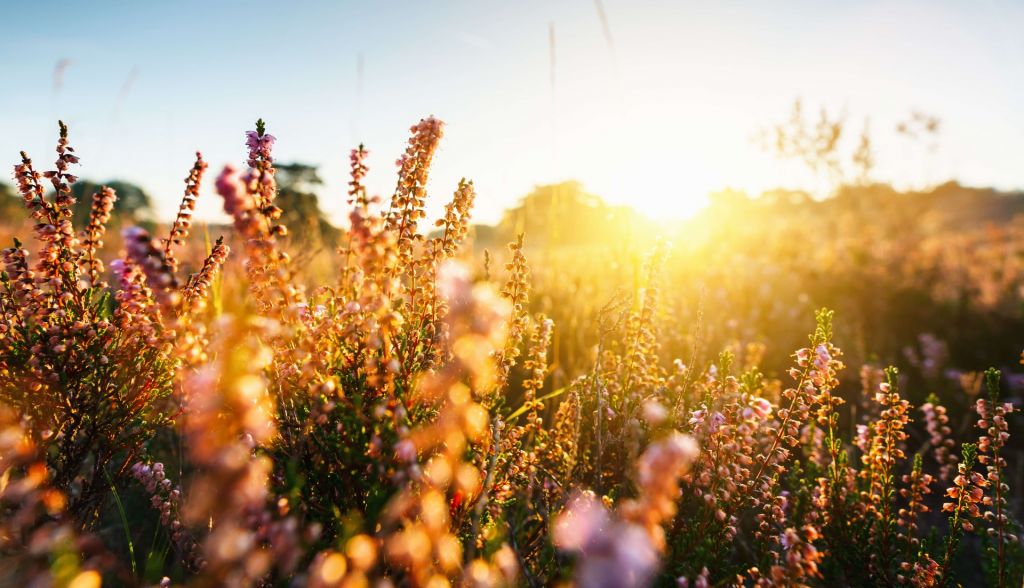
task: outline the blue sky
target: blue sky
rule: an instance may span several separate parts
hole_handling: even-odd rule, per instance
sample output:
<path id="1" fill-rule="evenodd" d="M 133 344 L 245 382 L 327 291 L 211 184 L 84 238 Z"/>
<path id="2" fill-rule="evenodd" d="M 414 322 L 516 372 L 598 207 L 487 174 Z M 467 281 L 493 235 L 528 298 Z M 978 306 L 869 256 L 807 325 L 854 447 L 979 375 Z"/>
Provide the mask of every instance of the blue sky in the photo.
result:
<path id="1" fill-rule="evenodd" d="M 244 160 L 243 133 L 261 116 L 278 139 L 278 160 L 317 163 L 328 182 L 321 196 L 322 206 L 337 219 L 343 215 L 348 149 L 362 141 L 371 149 L 371 187 L 387 195 L 409 124 L 432 113 L 449 124 L 432 183 L 434 203 L 444 202 L 462 175 L 477 181 L 479 219 L 492 220 L 535 184 L 574 178 L 610 200 L 680 215 L 697 207 L 709 191 L 729 187 L 751 190 L 809 183 L 799 167 L 777 163 L 749 141 L 754 131 L 786 116 L 793 98 L 846 113 L 857 128 L 868 115 L 879 149 L 877 178 L 909 186 L 955 178 L 970 184 L 1024 187 L 1024 14 L 1023 4 L 1004 2 L 659 2 L 604 0 L 612 42 L 606 37 L 594 0 L 494 2 L 182 2 L 8 2 L 0 30 L 0 160 L 13 164 L 21 148 L 41 162 L 50 160 L 58 117 L 68 122 L 83 162 L 81 176 L 99 180 L 122 178 L 144 185 L 157 199 L 162 216 L 175 210 L 194 150 L 201 149 L 214 167 Z M 943 118 L 938 150 L 932 154 L 897 137 L 891 128 L 915 108 Z M 208 189 L 199 212 L 215 219 L 220 204 Z M 554 86 L 551 82 L 550 27 L 555 29 Z M 70 59 L 56 89 L 55 66 Z"/>

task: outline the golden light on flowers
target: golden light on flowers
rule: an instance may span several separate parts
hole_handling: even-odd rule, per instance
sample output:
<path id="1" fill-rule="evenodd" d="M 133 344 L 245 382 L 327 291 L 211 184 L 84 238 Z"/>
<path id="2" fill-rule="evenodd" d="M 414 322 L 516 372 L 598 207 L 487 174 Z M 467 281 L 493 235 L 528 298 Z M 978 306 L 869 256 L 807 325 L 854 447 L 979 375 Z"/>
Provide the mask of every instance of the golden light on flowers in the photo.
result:
<path id="1" fill-rule="evenodd" d="M 352 563 L 353 567 L 363 571 L 368 570 L 375 564 L 377 555 L 377 544 L 369 535 L 361 534 L 353 537 L 347 541 L 345 548 L 345 552 Z"/>
<path id="2" fill-rule="evenodd" d="M 177 215 L 168 227 L 136 228 L 119 213 L 112 191 L 100 187 L 80 211 L 74 204 L 77 156 L 61 124 L 54 171 L 41 171 L 23 154 L 14 174 L 36 244 L 7 247 L 0 276 L 0 567 L 0 585 L 98 584 L 102 574 L 147 583 L 157 571 L 137 533 L 156 528 L 166 585 L 455 586 L 712 586 L 939 585 L 962 581 L 953 573 L 985 573 L 990 585 L 1016 585 L 1021 562 L 1013 483 L 1022 456 L 1012 437 L 1020 375 L 989 370 L 982 376 L 956 371 L 964 351 L 933 333 L 902 341 L 897 324 L 935 315 L 942 333 L 961 332 L 969 318 L 993 330 L 1018 323 L 1024 281 L 1024 233 L 1010 226 L 914 241 L 918 226 L 940 223 L 923 209 L 901 215 L 900 198 L 804 202 L 789 193 L 756 203 L 725 194 L 675 247 L 597 205 L 567 213 L 535 193 L 493 230 L 471 224 L 477 185 L 463 178 L 445 196 L 440 219 L 430 214 L 431 170 L 445 126 L 430 116 L 412 125 L 394 190 L 378 197 L 367 182 L 373 157 L 363 145 L 350 153 L 349 225 L 339 230 L 304 208 L 313 170 L 276 161 L 277 138 L 261 119 L 245 136 L 245 165 L 224 167 L 214 186 L 231 224 L 205 226 L 198 244 L 193 215 L 206 162 L 197 156 Z M 853 230 L 874 205 L 870 235 Z M 120 222 L 124 231 L 103 244 L 107 222 Z M 974 421 L 977 442 L 952 425 Z M 594 214 L 616 226 L 595 235 Z M 917 419 L 911 405 L 932 390 Z M 835 300 L 843 314 L 814 307 Z M 966 533 L 984 534 L 982 551 Z M 878 357 L 903 364 L 885 370 Z"/>
<path id="3" fill-rule="evenodd" d="M 459 491 L 468 496 L 473 496 L 479 491 L 481 483 L 480 471 L 474 466 L 467 464 L 459 464 L 456 474 L 456 487 Z"/>
<path id="4" fill-rule="evenodd" d="M 319 567 L 319 578 L 325 585 L 337 585 L 345 575 L 347 571 L 347 562 L 344 556 L 339 553 L 331 553 L 325 556 Z"/>
<path id="5" fill-rule="evenodd" d="M 474 560 L 469 566 L 466 573 L 467 579 L 470 585 L 479 586 L 489 586 L 494 584 L 493 571 L 487 563 L 481 560 Z"/>
<path id="6" fill-rule="evenodd" d="M 471 391 L 468 387 L 460 383 L 457 383 L 448 389 L 448 399 L 455 405 L 462 405 L 471 401 Z"/>
<path id="7" fill-rule="evenodd" d="M 444 497 L 439 491 L 427 490 L 420 500 L 421 504 L 420 509 L 420 518 L 427 527 L 431 529 L 441 529 L 447 526 L 448 522 L 448 505 Z"/>
<path id="8" fill-rule="evenodd" d="M 480 438 L 486 433 L 488 424 L 487 419 L 488 419 L 487 410 L 478 404 L 472 404 L 467 407 L 464 415 L 466 431 L 471 439 L 476 440 Z"/>
<path id="9" fill-rule="evenodd" d="M 436 547 L 438 560 L 442 568 L 449 573 L 453 573 L 461 568 L 462 563 L 462 547 L 457 537 L 450 534 L 444 534 L 439 540 Z"/>
<path id="10" fill-rule="evenodd" d="M 452 477 L 453 473 L 452 467 L 447 458 L 438 456 L 431 459 L 425 466 L 425 474 L 430 481 L 435 486 L 442 487 L 447 486 Z"/>

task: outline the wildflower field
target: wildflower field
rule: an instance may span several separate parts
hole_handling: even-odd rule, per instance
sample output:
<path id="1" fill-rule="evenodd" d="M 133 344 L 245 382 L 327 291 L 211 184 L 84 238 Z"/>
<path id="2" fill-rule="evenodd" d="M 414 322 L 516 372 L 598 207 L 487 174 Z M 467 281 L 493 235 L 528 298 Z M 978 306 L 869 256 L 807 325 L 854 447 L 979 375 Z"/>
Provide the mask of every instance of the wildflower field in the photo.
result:
<path id="1" fill-rule="evenodd" d="M 211 168 L 199 153 L 186 177 L 180 210 L 171 225 L 112 218 L 118 192 L 103 186 L 76 202 L 75 185 L 89 158 L 74 151 L 74 130 L 60 123 L 54 165 L 23 152 L 12 173 L 26 219 L 6 222 L 0 290 L 0 586 L 583 586 L 1021 586 L 1024 569 L 1021 530 L 1024 449 L 1017 434 L 1024 379 L 1024 226 L 1006 211 L 1013 198 L 949 186 L 918 194 L 849 187 L 826 201 L 719 199 L 701 214 L 658 237 L 627 218 L 585 242 L 558 240 L 556 211 L 535 236 L 527 221 L 509 222 L 511 234 L 487 233 L 471 222 L 475 185 L 464 179 L 445 197 L 432 181 L 430 200 L 447 202 L 440 218 L 427 218 L 428 178 L 445 126 L 432 116 L 412 125 L 393 193 L 378 197 L 366 188 L 367 174 L 390 173 L 363 145 L 351 151 L 347 227 L 315 241 L 293 227 L 279 194 L 273 136 L 262 121 L 239 139 L 239 165 Z M 219 199 L 231 225 L 193 223 L 199 198 Z M 991 214 L 967 224 L 956 199 L 967 209 Z"/>

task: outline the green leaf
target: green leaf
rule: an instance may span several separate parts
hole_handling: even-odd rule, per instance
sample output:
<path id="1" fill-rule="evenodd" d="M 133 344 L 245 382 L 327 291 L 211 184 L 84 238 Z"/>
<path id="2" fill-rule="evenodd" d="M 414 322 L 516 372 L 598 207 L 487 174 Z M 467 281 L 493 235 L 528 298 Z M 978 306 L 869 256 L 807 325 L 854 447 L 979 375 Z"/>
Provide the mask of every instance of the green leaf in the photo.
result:
<path id="1" fill-rule="evenodd" d="M 544 401 L 558 396 L 564 393 L 569 387 L 563 387 L 537 399 L 540 401 Z M 508 416 L 506 420 L 511 421 L 519 417 L 527 411 L 526 405 L 524 404 Z"/>

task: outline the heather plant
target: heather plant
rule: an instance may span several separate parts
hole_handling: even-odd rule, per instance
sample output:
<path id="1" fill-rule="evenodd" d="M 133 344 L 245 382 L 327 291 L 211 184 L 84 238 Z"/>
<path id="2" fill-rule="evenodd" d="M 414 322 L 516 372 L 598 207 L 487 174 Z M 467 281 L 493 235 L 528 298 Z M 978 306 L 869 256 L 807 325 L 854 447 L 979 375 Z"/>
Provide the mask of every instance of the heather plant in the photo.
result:
<path id="1" fill-rule="evenodd" d="M 13 247 L 3 250 L 4 270 L 0 277 L 0 402 L 18 412 L 26 432 L 45 457 L 52 487 L 67 497 L 67 511 L 82 525 L 91 520 L 109 492 L 111 480 L 121 481 L 158 429 L 167 425 L 176 411 L 169 400 L 181 355 L 188 355 L 179 345 L 188 326 L 192 305 L 184 304 L 171 248 L 187 235 L 188 213 L 201 178 L 202 159 L 190 176 L 183 212 L 162 249 L 143 230 L 132 228 L 125 232 L 126 257 L 109 263 L 118 280 L 118 288 L 108 288 L 105 267 L 99 253 L 116 194 L 103 186 L 93 197 L 88 225 L 77 234 L 71 222 L 73 199 L 71 185 L 78 179 L 69 170 L 80 161 L 69 143 L 67 126 L 61 123 L 54 171 L 39 172 L 25 152 L 13 171 L 25 206 L 35 220 L 34 237 L 39 249 L 34 253 L 15 238 Z M 47 195 L 44 183 L 50 183 L 53 192 Z"/>
<path id="2" fill-rule="evenodd" d="M 398 184 L 387 210 L 363 188 L 368 152 L 363 148 L 352 151 L 350 230 L 339 253 L 343 261 L 337 282 L 308 289 L 297 281 L 291 257 L 284 251 L 286 229 L 276 222 L 280 213 L 273 205 L 273 139 L 261 122 L 248 134 L 249 170 L 241 172 L 225 167 L 216 186 L 246 246 L 246 270 L 257 314 L 274 327 L 263 339 L 268 362 L 260 375 L 271 395 L 273 437 L 254 440 L 253 450 L 270 458 L 267 502 L 286 503 L 308 527 L 315 546 L 325 549 L 363 535 L 386 559 L 363 558 L 358 574 L 394 575 L 418 586 L 458 578 L 465 572 L 485 577 L 512 575 L 507 554 L 491 567 L 491 557 L 509 552 L 491 550 L 465 562 L 459 533 L 480 522 L 481 488 L 502 487 L 509 473 L 484 472 L 485 465 L 513 454 L 516 448 L 497 438 L 484 403 L 505 385 L 498 366 L 514 366 L 514 359 L 492 363 L 491 351 L 514 349 L 522 337 L 523 306 L 481 286 L 473 287 L 464 270 L 450 264 L 466 232 L 473 192 L 472 182 L 461 182 L 438 225 L 441 234 L 427 238 L 416 228 L 423 215 L 426 180 L 444 126 L 433 118 L 414 125 L 408 148 L 400 161 Z M 343 549 L 316 556 L 317 566 L 343 561 Z M 290 574 L 275 556 L 268 574 Z M 546 361 L 540 351 L 532 361 L 541 375 Z M 516 288 L 526 287 L 512 272 Z"/>
<path id="3" fill-rule="evenodd" d="M 162 239 L 133 226 L 121 234 L 122 256 L 106 264 L 99 253 L 116 193 L 98 190 L 86 228 L 77 234 L 70 223 L 70 166 L 79 163 L 62 124 L 55 172 L 37 173 L 26 155 L 15 172 L 27 208 L 36 220 L 37 254 L 17 242 L 5 252 L 0 311 L 0 580 L 76 585 L 321 586 L 713 586 L 953 585 L 979 580 L 998 587 L 1020 584 L 1022 571 L 1010 431 L 1015 401 L 1003 399 L 1003 374 L 957 375 L 956 394 L 943 387 L 954 354 L 939 336 L 922 336 L 900 354 L 910 369 L 888 367 L 862 349 L 846 355 L 842 312 L 816 310 L 790 290 L 775 290 L 763 260 L 741 264 L 774 300 L 760 311 L 788 327 L 814 317 L 809 338 L 781 351 L 718 319 L 731 302 L 714 287 L 698 307 L 687 306 L 679 260 L 701 253 L 656 242 L 647 255 L 613 258 L 619 288 L 607 288 L 595 277 L 552 279 L 565 260 L 530 247 L 530 235 L 517 235 L 504 253 L 475 258 L 469 248 L 475 186 L 462 179 L 431 229 L 426 220 L 431 166 L 445 130 L 442 122 L 430 116 L 411 127 L 394 190 L 386 199 L 367 191 L 370 152 L 361 145 L 349 154 L 348 221 L 326 275 L 295 252 L 278 195 L 275 138 L 261 119 L 246 135 L 244 164 L 222 167 L 214 184 L 232 229 L 193 261 L 185 249 L 207 164 L 198 153 L 178 213 Z M 848 250 L 800 251 L 807 265 Z M 735 280 L 735 267 L 709 269 L 711 279 Z M 785 355 L 785 368 L 774 367 L 771 354 Z M 793 244 L 771 242 L 773 253 Z M 229 242 L 243 253 L 229 259 Z"/>

